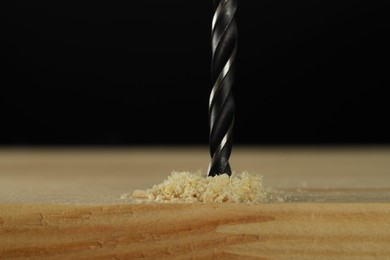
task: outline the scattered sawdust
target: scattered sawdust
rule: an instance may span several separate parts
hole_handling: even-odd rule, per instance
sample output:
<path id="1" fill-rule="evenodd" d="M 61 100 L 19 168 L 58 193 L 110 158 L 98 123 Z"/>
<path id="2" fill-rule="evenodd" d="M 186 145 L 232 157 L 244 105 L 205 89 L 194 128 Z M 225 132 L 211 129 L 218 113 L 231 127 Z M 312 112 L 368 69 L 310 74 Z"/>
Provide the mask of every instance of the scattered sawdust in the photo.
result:
<path id="1" fill-rule="evenodd" d="M 132 194 L 128 193 L 121 196 L 122 199 L 140 203 L 148 202 L 165 203 L 185 203 L 202 202 L 207 203 L 211 202 L 222 203 L 245 203 L 252 204 L 270 202 L 284 202 L 284 194 L 274 190 L 264 188 L 263 183 L 262 176 L 251 174 L 247 172 L 237 173 L 233 173 L 230 177 L 226 174 L 219 175 L 214 177 L 210 177 L 206 176 L 201 173 L 179 172 L 173 171 L 170 176 L 160 184 L 154 185 L 151 189 L 145 190 L 135 190 Z"/>

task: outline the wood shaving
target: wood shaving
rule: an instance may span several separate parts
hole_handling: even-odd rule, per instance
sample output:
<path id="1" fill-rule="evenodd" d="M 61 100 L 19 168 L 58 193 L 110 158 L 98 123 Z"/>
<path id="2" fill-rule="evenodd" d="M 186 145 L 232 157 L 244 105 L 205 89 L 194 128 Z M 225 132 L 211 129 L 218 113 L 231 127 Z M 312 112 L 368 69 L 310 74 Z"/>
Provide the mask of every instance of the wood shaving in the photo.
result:
<path id="1" fill-rule="evenodd" d="M 181 172 L 173 171 L 170 176 L 160 184 L 154 185 L 151 189 L 145 190 L 136 190 L 131 194 L 126 194 L 122 195 L 121 199 L 130 200 L 140 203 L 145 202 L 168 203 L 192 203 L 196 202 L 213 203 L 245 203 L 252 204 L 270 202 L 284 202 L 284 195 L 280 192 L 264 188 L 263 183 L 262 176 L 251 174 L 247 172 L 238 173 L 234 173 L 230 176 L 224 174 L 213 177 L 206 176 L 199 173 Z"/>

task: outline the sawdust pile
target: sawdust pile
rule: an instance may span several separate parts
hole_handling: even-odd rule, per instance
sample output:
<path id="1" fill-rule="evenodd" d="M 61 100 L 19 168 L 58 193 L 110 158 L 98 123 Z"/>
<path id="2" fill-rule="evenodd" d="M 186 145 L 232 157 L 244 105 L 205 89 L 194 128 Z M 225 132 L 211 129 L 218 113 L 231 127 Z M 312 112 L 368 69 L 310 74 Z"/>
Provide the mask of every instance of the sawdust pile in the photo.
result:
<path id="1" fill-rule="evenodd" d="M 170 176 L 160 184 L 154 185 L 151 189 L 145 190 L 136 190 L 131 194 L 126 194 L 122 195 L 121 199 L 129 200 L 140 203 L 144 202 L 167 203 L 192 203 L 197 202 L 212 203 L 245 203 L 252 204 L 270 202 L 284 202 L 284 195 L 280 192 L 264 188 L 263 183 L 262 176 L 251 174 L 247 172 L 238 173 L 234 173 L 230 176 L 224 174 L 213 177 L 209 177 L 201 174 L 200 172 L 196 173 L 184 172 L 172 172 Z"/>

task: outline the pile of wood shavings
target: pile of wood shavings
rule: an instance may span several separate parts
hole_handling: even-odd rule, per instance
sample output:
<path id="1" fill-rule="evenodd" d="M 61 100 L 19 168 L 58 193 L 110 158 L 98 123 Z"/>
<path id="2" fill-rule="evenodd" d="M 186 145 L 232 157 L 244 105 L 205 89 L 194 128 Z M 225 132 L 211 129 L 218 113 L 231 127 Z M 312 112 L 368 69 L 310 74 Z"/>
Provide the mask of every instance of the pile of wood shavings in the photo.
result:
<path id="1" fill-rule="evenodd" d="M 121 199 L 130 199 L 136 202 L 179 203 L 185 203 L 202 202 L 206 203 L 211 202 L 224 203 L 222 202 L 241 203 L 246 203 L 251 204 L 269 202 L 284 202 L 283 194 L 279 192 L 263 188 L 262 176 L 258 175 L 254 175 L 247 172 L 237 174 L 233 173 L 230 177 L 226 174 L 219 175 L 214 177 L 205 176 L 200 173 L 180 172 L 172 172 L 170 176 L 162 183 L 154 186 L 150 189 L 146 190 L 136 190 L 131 194 L 126 194 L 122 195 Z"/>

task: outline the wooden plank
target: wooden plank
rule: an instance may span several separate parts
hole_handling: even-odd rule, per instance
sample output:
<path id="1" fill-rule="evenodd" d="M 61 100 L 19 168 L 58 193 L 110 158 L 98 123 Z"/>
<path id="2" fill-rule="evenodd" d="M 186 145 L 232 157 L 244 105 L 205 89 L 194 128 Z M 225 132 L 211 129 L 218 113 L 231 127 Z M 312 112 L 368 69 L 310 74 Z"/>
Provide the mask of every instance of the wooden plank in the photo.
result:
<path id="1" fill-rule="evenodd" d="M 390 259 L 390 147 L 235 147 L 230 164 L 236 172 L 247 171 L 263 175 L 265 185 L 289 194 L 287 202 L 252 205 L 240 204 L 132 204 L 119 198 L 122 194 L 138 189 L 145 189 L 164 180 L 172 170 L 185 171 L 205 171 L 209 161 L 207 147 L 134 147 L 130 148 L 29 149 L 0 149 L 0 259 L 142 259 L 377 259 Z"/>

